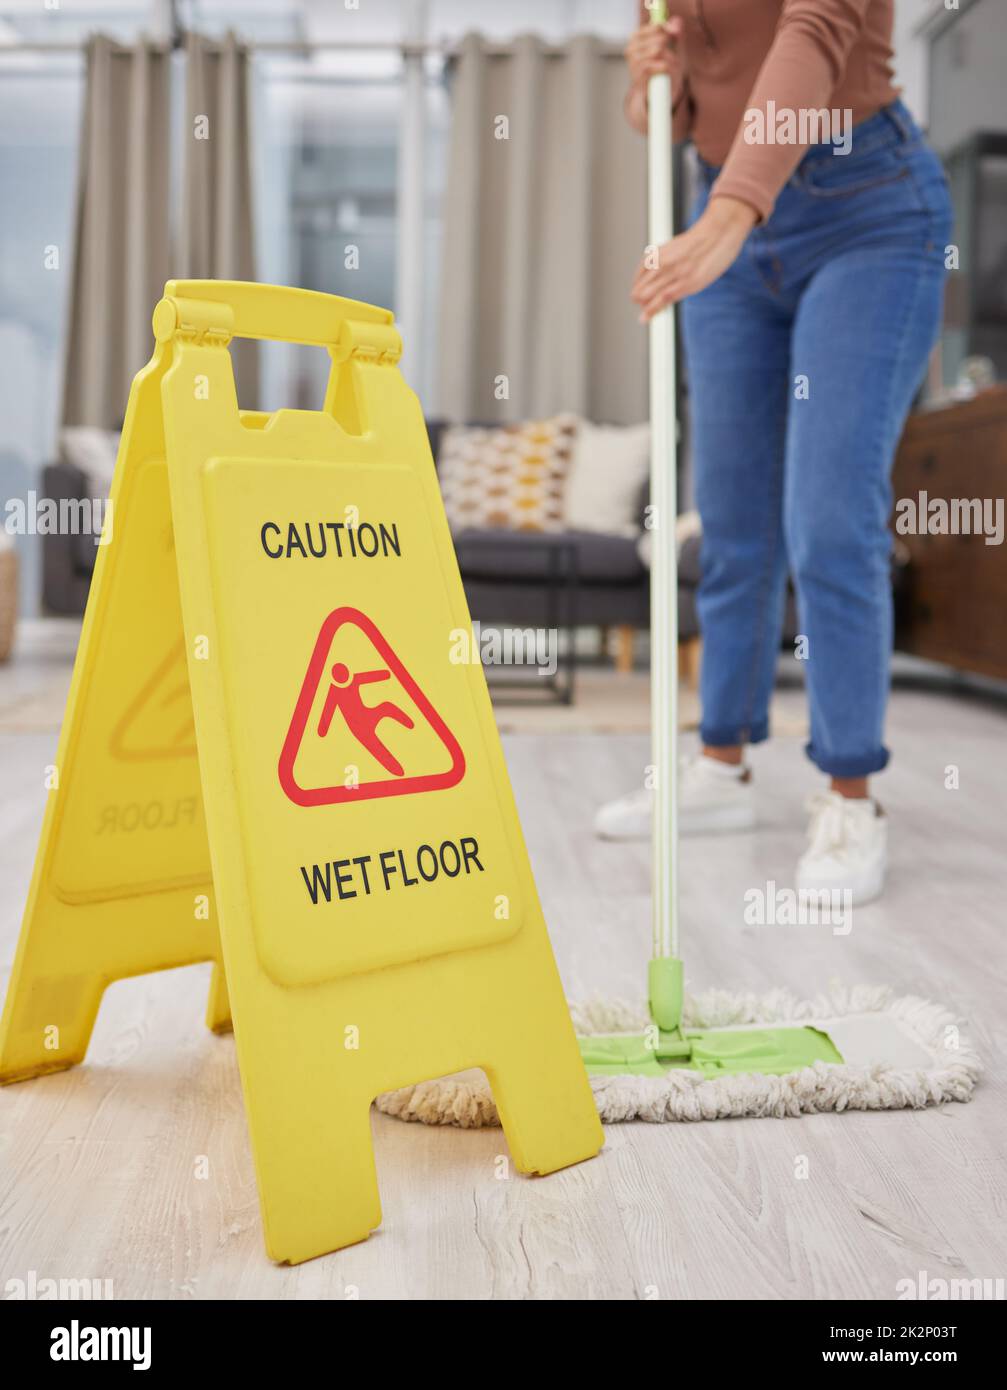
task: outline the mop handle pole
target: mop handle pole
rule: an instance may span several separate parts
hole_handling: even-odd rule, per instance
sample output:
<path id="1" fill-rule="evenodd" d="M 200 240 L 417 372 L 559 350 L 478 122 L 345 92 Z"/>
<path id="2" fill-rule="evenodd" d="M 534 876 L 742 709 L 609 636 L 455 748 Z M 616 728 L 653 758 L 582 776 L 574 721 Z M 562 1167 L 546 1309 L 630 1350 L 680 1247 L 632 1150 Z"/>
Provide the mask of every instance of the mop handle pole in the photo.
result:
<path id="1" fill-rule="evenodd" d="M 677 506 L 676 355 L 674 307 L 668 305 L 650 321 L 651 513 L 651 685 L 652 777 L 655 781 L 652 866 L 653 884 L 653 959 L 678 958 L 677 734 L 678 728 L 678 644 L 677 565 L 675 529 Z M 656 74 L 648 82 L 648 255 L 672 238 L 673 230 L 672 85 L 669 74 Z M 668 9 L 664 0 L 649 3 L 651 23 L 666 23 Z"/>

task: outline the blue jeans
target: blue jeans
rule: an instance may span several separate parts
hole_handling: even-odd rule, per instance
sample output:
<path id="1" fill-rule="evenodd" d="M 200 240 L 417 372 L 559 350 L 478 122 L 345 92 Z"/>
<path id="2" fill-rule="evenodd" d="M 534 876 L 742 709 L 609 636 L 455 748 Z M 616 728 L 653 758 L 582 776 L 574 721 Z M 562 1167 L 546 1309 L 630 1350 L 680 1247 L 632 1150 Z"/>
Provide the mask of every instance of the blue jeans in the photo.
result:
<path id="1" fill-rule="evenodd" d="M 789 571 L 796 589 L 810 711 L 809 757 L 826 774 L 850 779 L 880 771 L 888 761 L 884 730 L 893 628 L 890 564 L 891 465 L 905 419 L 939 329 L 952 214 L 944 172 L 902 103 L 895 103 L 856 127 L 849 155 L 834 154 L 830 144 L 812 147 L 783 191 L 769 220 L 751 232 L 737 261 L 722 278 L 683 304 L 682 318 L 690 393 L 696 497 L 703 524 L 702 573 L 697 605 L 703 640 L 701 737 L 707 746 L 728 746 L 765 740 Z M 702 211 L 716 170 L 701 162 L 702 187 L 692 219 Z"/>

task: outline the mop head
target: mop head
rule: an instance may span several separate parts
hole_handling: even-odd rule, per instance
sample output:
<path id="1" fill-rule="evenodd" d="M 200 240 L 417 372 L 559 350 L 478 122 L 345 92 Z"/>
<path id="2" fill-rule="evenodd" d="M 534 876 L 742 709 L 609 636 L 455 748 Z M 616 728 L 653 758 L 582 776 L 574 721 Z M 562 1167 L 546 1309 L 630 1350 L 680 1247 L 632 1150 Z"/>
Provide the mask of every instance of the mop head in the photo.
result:
<path id="1" fill-rule="evenodd" d="M 971 1099 L 981 1070 L 978 1058 L 958 1029 L 955 1018 L 945 1008 L 914 996 L 896 997 L 888 987 L 836 987 L 815 999 L 802 1002 L 784 990 L 761 996 L 713 990 L 685 1000 L 683 1027 L 708 1029 L 792 1025 L 819 1028 L 835 1041 L 844 1060 L 840 1065 L 820 1061 L 788 1074 L 735 1073 L 711 1078 L 693 1070 L 669 1069 L 663 1077 L 626 1074 L 593 1076 L 591 1083 L 601 1119 L 607 1124 L 638 1120 L 656 1123 L 737 1117 L 792 1117 L 829 1111 L 911 1109 Z M 413 1085 L 377 1097 L 377 1109 L 406 1121 L 471 1129 L 500 1124 L 486 1077 L 482 1072 L 471 1071 Z M 641 1033 L 650 1022 L 646 1007 L 597 1000 L 570 1007 L 576 1032 L 583 1036 Z"/>

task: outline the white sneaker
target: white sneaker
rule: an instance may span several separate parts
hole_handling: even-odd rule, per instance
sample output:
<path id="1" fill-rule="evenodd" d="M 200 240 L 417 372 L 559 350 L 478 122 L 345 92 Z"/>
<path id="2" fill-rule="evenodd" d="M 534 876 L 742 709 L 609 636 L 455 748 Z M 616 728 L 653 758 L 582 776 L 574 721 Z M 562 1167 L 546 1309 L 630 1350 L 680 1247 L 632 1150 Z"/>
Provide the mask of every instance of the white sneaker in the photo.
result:
<path id="1" fill-rule="evenodd" d="M 863 904 L 879 896 L 884 886 L 887 861 L 887 821 L 880 807 L 871 798 L 857 799 L 845 798 L 832 790 L 814 796 L 809 803 L 811 818 L 808 835 L 808 846 L 798 863 L 796 877 L 798 892 L 808 894 L 850 890 L 854 904 Z"/>
<path id="2" fill-rule="evenodd" d="M 681 765 L 678 790 L 678 833 L 683 836 L 750 829 L 756 822 L 751 773 L 745 765 L 735 766 L 699 754 Z M 612 840 L 647 840 L 651 832 L 652 791 L 642 788 L 599 808 L 595 821 L 595 830 L 599 837 Z"/>

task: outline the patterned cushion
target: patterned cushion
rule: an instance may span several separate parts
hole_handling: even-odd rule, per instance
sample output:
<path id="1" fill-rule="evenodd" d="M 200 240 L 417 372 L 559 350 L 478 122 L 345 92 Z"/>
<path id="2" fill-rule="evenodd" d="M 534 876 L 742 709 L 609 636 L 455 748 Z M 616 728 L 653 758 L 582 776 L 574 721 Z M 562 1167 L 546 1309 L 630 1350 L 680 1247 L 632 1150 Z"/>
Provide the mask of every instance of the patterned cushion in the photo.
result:
<path id="1" fill-rule="evenodd" d="M 558 532 L 564 529 L 564 490 L 577 432 L 577 419 L 571 415 L 560 415 L 550 419 L 497 428 L 451 427 L 442 436 L 438 461 L 438 472 L 448 520 L 453 531 L 476 527 L 538 532 Z"/>

